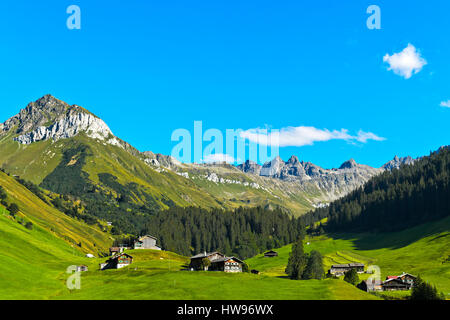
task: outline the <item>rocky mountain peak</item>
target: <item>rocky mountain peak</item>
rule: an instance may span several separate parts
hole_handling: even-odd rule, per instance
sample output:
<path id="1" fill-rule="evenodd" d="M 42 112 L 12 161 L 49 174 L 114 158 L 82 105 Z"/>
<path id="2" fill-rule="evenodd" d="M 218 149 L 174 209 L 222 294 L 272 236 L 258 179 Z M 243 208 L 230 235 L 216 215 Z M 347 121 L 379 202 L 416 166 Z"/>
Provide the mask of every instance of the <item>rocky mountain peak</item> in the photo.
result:
<path id="1" fill-rule="evenodd" d="M 238 169 L 246 173 L 249 173 L 259 175 L 261 170 L 261 166 L 255 162 L 250 160 L 246 160 L 244 163 L 237 166 Z"/>
<path id="2" fill-rule="evenodd" d="M 340 169 L 350 169 L 356 167 L 357 165 L 356 161 L 354 159 L 350 159 L 350 160 L 344 162 L 339 168 Z"/>
<path id="3" fill-rule="evenodd" d="M 400 168 L 401 167 L 399 166 L 412 164 L 416 161 L 410 156 L 400 158 L 396 155 L 393 159 L 382 166 L 382 169 L 389 170 L 391 170 Z"/>
<path id="4" fill-rule="evenodd" d="M 300 162 L 297 156 L 293 155 L 292 155 L 288 161 L 287 163 L 292 165 L 299 164 L 300 164 Z"/>
<path id="5" fill-rule="evenodd" d="M 114 137 L 108 126 L 100 119 L 88 111 L 76 105 L 71 106 L 49 94 L 48 94 L 33 102 L 30 103 L 16 115 L 0 125 L 0 135 L 10 132 L 14 129 L 15 136 L 14 140 L 22 144 L 30 144 L 34 142 L 51 139 L 56 140 L 74 137 L 83 132 L 88 136 L 94 139 L 98 139 L 114 145 L 121 145 L 120 141 Z"/>

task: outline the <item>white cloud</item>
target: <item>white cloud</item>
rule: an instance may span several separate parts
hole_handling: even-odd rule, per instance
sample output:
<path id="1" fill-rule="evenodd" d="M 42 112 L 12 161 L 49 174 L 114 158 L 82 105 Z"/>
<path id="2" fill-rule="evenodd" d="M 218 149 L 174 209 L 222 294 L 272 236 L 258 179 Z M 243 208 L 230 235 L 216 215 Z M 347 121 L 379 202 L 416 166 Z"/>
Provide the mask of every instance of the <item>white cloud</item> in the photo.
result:
<path id="1" fill-rule="evenodd" d="M 379 141 L 383 141 L 387 139 L 380 137 L 371 132 L 365 132 L 361 130 L 360 130 L 355 138 L 356 140 L 360 142 L 365 143 L 369 140 Z"/>
<path id="2" fill-rule="evenodd" d="M 238 160 L 227 154 L 211 154 L 206 156 L 205 156 L 203 160 L 204 163 L 225 162 L 228 163 L 233 163 L 237 161 L 239 161 Z"/>
<path id="3" fill-rule="evenodd" d="M 450 100 L 446 100 L 448 101 L 442 101 L 440 104 L 441 107 L 445 107 L 450 108 Z"/>
<path id="4" fill-rule="evenodd" d="M 400 52 L 392 55 L 387 54 L 383 57 L 383 61 L 389 64 L 388 70 L 392 70 L 396 74 L 408 79 L 414 74 L 416 74 L 421 71 L 423 67 L 428 63 L 420 54 L 412 44 L 408 44 L 408 46 Z"/>
<path id="5" fill-rule="evenodd" d="M 262 145 L 266 145 L 284 147 L 292 146 L 299 147 L 307 145 L 312 145 L 316 142 L 334 140 L 357 141 L 365 144 L 368 140 L 383 141 L 385 138 L 380 137 L 371 132 L 365 132 L 360 130 L 357 135 L 350 135 L 346 129 L 336 130 L 331 131 L 327 129 L 318 129 L 314 127 L 300 126 L 298 127 L 288 127 L 277 130 L 272 130 L 269 132 L 265 129 L 251 129 L 241 132 L 241 137 L 255 143 Z"/>

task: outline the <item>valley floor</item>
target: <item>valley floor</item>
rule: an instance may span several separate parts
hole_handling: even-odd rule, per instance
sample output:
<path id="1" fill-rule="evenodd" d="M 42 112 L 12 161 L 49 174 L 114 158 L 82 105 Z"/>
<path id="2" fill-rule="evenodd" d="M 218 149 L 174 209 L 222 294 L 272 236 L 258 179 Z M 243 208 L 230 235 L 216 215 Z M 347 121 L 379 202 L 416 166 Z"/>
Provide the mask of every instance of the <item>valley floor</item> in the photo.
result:
<path id="1" fill-rule="evenodd" d="M 132 265 L 119 270 L 98 271 L 98 264 L 106 259 L 89 259 L 73 253 L 64 246 L 53 248 L 49 243 L 47 248 L 29 246 L 26 242 L 20 242 L 13 245 L 1 238 L 3 246 L 0 252 L 2 263 L 0 267 L 0 299 L 136 299 L 199 300 L 218 299 L 222 300 L 245 299 L 280 300 L 321 299 L 341 300 L 348 299 L 380 299 L 373 295 L 362 291 L 339 279 L 296 281 L 290 280 L 285 277 L 284 271 L 291 248 L 287 246 L 277 249 L 279 256 L 275 258 L 265 258 L 261 255 L 247 260 L 250 268 L 259 270 L 262 274 L 227 274 L 219 272 L 201 272 L 181 271 L 188 262 L 187 258 L 169 252 L 148 250 L 134 250 L 129 252 L 135 257 Z M 324 260 L 326 268 L 335 263 L 359 262 L 380 267 L 382 281 L 388 275 L 395 275 L 406 272 L 421 276 L 435 285 L 448 296 L 450 292 L 450 265 L 448 258 L 450 251 L 450 218 L 441 221 L 427 224 L 401 232 L 374 235 L 339 234 L 308 238 L 305 242 L 305 251 L 318 250 L 325 256 Z M 81 290 L 68 290 L 65 285 L 68 275 L 65 271 L 71 264 L 87 264 L 90 270 L 81 274 Z M 0 226 L 3 232 L 7 232 L 19 242 L 18 233 L 30 233 L 21 230 L 17 223 L 4 222 L 5 218 L 1 218 Z M 12 249 L 19 252 L 5 252 L 4 247 Z M 405 296 L 394 292 L 393 296 Z M 24 237 L 29 237 L 31 242 L 31 235 L 20 235 Z M 364 274 L 361 279 L 366 278 L 370 275 Z"/>

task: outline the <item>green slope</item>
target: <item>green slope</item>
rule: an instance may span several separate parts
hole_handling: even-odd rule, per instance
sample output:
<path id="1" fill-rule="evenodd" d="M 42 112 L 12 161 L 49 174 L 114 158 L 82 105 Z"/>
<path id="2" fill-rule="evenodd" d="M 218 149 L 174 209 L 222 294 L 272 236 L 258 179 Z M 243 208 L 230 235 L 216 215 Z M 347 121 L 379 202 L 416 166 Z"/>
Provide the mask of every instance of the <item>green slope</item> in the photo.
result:
<path id="1" fill-rule="evenodd" d="M 0 208 L 0 299 L 45 299 L 59 291 L 65 289 L 64 282 L 55 280 L 65 273 L 68 266 L 79 263 L 86 260 L 85 253 L 97 254 L 106 251 L 112 240 L 108 235 L 79 221 L 73 219 L 46 204 L 20 184 L 14 179 L 0 171 L 0 184 L 8 194 L 8 202 L 13 202 L 19 205 L 20 211 L 14 219 L 1 204 Z M 17 221 L 33 222 L 32 231 L 26 228 Z M 81 248 L 77 245 L 81 243 Z"/>
<path id="2" fill-rule="evenodd" d="M 95 254 L 106 252 L 113 240 L 111 236 L 103 232 L 80 221 L 74 219 L 68 216 L 49 205 L 45 203 L 13 178 L 0 171 L 0 184 L 6 191 L 8 195 L 8 202 L 13 202 L 18 204 L 20 209 L 19 217 L 23 217 L 26 221 L 30 221 L 35 225 L 44 229 L 50 234 L 71 244 L 82 244 L 79 248 L 82 252 Z"/>
<path id="3" fill-rule="evenodd" d="M 382 281 L 389 275 L 396 275 L 406 272 L 416 275 L 420 274 L 424 279 L 436 285 L 438 289 L 446 294 L 450 294 L 450 217 L 439 221 L 425 224 L 399 232 L 374 234 L 335 234 L 316 237 L 310 237 L 305 240 L 305 251 L 317 250 L 324 255 L 324 266 L 326 270 L 333 264 L 356 262 L 361 262 L 367 265 L 379 265 Z M 265 274 L 275 276 L 284 274 L 284 269 L 287 264 L 289 254 L 291 250 L 291 245 L 276 249 L 280 257 L 272 258 L 264 258 L 262 254 L 247 260 L 250 268 L 259 270 Z M 367 278 L 369 275 L 362 275 L 361 279 Z"/>

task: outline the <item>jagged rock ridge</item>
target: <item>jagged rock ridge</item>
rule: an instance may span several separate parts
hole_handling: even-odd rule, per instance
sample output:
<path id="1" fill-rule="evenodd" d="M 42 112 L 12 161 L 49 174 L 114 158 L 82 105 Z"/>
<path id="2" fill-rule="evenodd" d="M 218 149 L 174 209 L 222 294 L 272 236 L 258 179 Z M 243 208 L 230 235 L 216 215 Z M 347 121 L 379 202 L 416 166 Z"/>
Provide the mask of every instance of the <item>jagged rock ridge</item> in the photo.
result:
<path id="1" fill-rule="evenodd" d="M 105 122 L 88 111 L 76 105 L 71 106 L 64 102 L 57 99 L 50 95 L 46 95 L 35 102 L 28 104 L 26 108 L 21 110 L 19 114 L 9 119 L 4 123 L 0 125 L 0 134 L 4 134 L 17 126 L 16 133 L 21 134 L 13 139 L 22 144 L 29 144 L 40 141 L 52 139 L 56 141 L 60 139 L 65 139 L 73 137 L 83 132 L 90 138 L 101 140 L 113 145 L 121 146 L 120 142 L 113 134 Z"/>

